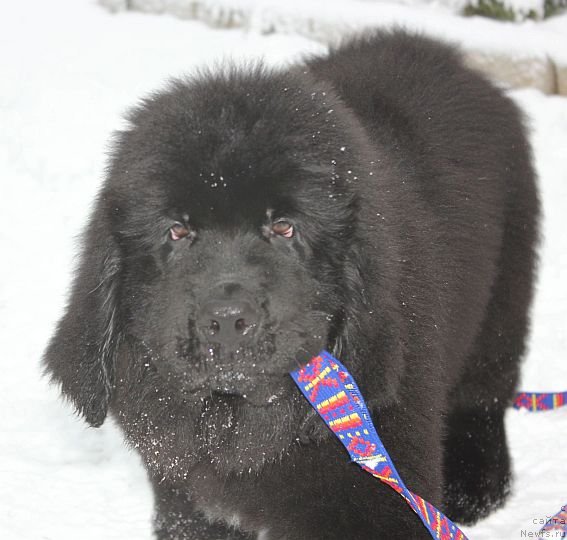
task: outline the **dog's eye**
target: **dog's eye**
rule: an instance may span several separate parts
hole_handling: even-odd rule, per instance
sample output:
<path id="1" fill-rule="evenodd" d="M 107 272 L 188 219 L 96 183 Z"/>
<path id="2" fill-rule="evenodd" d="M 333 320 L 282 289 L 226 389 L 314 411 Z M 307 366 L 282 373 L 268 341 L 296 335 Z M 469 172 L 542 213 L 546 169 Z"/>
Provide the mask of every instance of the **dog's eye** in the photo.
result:
<path id="1" fill-rule="evenodd" d="M 175 222 L 169 229 L 170 238 L 175 241 L 182 239 L 186 237 L 190 234 L 190 229 L 186 226 L 179 222 Z"/>
<path id="2" fill-rule="evenodd" d="M 272 224 L 272 230 L 273 234 L 287 238 L 291 238 L 294 233 L 294 229 L 293 225 L 289 222 L 285 220 L 279 220 Z"/>

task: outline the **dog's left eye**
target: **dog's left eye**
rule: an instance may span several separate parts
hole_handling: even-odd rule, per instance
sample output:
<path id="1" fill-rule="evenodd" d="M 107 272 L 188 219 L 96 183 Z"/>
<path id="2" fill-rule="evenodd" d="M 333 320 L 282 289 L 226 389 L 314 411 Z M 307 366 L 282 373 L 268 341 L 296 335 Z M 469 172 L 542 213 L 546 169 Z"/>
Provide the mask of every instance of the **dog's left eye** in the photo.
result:
<path id="1" fill-rule="evenodd" d="M 186 237 L 190 234 L 190 229 L 186 226 L 180 222 L 176 222 L 171 226 L 169 230 L 170 238 L 175 241 L 182 239 Z"/>
<path id="2" fill-rule="evenodd" d="M 294 233 L 294 228 L 292 224 L 286 220 L 279 220 L 272 224 L 272 230 L 273 234 L 287 238 L 291 238 Z"/>

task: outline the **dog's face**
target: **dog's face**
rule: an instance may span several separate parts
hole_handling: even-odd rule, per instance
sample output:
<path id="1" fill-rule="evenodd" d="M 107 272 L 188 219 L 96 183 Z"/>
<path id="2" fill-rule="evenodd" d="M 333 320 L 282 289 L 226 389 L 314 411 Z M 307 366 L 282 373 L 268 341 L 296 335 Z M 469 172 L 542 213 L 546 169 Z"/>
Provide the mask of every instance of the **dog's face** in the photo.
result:
<path id="1" fill-rule="evenodd" d="M 253 214 L 223 223 L 222 216 L 229 208 L 206 212 L 179 196 L 176 207 L 165 209 L 161 237 L 153 239 L 154 244 L 139 257 L 135 252 L 124 267 L 131 293 L 126 295 L 126 308 L 131 314 L 128 332 L 152 351 L 151 362 L 167 379 L 176 383 L 186 395 L 198 398 L 214 393 L 235 394 L 257 404 L 268 403 L 279 395 L 282 380 L 299 359 L 304 359 L 326 345 L 336 307 L 328 300 L 333 297 L 326 292 L 332 287 L 315 279 L 312 271 L 314 254 L 299 232 L 304 223 L 288 209 L 284 218 L 272 219 L 274 208 L 286 208 L 280 203 L 266 200 L 265 209 Z M 233 210 L 240 201 L 237 188 L 231 195 Z M 230 171 L 220 175 L 230 183 Z M 139 272 L 141 266 L 152 272 Z M 137 252 L 142 246 L 131 246 Z"/>
<path id="2" fill-rule="evenodd" d="M 116 137 L 107 178 L 87 231 L 83 256 L 69 305 L 45 356 L 48 371 L 91 424 L 100 426 L 112 401 L 130 439 L 154 463 L 153 441 L 162 440 L 160 464 L 182 475 L 178 459 L 203 453 L 226 470 L 257 466 L 287 449 L 310 411 L 287 374 L 323 348 L 338 351 L 358 332 L 366 311 L 360 307 L 364 292 L 358 266 L 361 251 L 355 187 L 361 175 L 370 175 L 371 161 L 360 156 L 365 140 L 340 101 L 305 73 L 266 74 L 261 68 L 245 72 L 231 71 L 176 84 L 146 100 L 129 115 L 130 126 Z"/>
<path id="3" fill-rule="evenodd" d="M 198 398 L 216 392 L 239 395 L 256 404 L 273 400 L 280 393 L 282 380 L 300 359 L 304 360 L 327 344 L 337 311 L 334 277 L 318 273 L 315 237 L 325 237 L 333 227 L 331 215 L 328 224 L 311 217 L 304 186 L 317 181 L 312 171 L 307 172 L 292 163 L 284 141 L 273 149 L 280 163 L 277 170 L 270 155 L 257 157 L 250 168 L 243 157 L 243 141 L 235 141 L 234 152 L 226 149 L 234 142 L 219 132 L 219 140 L 204 149 L 197 139 L 188 142 L 187 152 L 198 157 L 198 163 L 187 164 L 183 156 L 156 156 L 156 163 L 163 163 L 165 170 L 157 169 L 157 179 L 141 177 L 141 194 L 126 201 L 120 226 L 120 246 L 126 255 L 122 270 L 125 284 L 122 308 L 128 312 L 128 332 L 152 351 L 151 361 L 162 374 L 179 385 L 185 393 Z M 144 181 L 153 187 L 151 196 L 145 197 Z M 246 145 L 260 146 L 262 140 L 246 141 Z M 155 217 L 142 225 L 147 216 Z"/>
<path id="4" fill-rule="evenodd" d="M 121 311 L 126 315 L 126 333 L 138 340 L 148 352 L 146 359 L 184 394 L 197 399 L 216 393 L 240 396 L 254 405 L 270 404 L 289 388 L 288 372 L 324 347 L 332 347 L 340 332 L 344 282 L 342 262 L 353 225 L 353 202 L 346 187 L 348 179 L 356 181 L 356 171 L 343 170 L 345 137 L 332 139 L 337 130 L 332 101 L 325 93 L 304 95 L 301 86 L 274 88 L 273 80 L 263 86 L 261 76 L 235 82 L 235 88 L 218 79 L 217 85 L 179 87 L 144 104 L 131 115 L 132 129 L 124 134 L 117 150 L 108 197 L 114 235 L 122 255 Z"/>

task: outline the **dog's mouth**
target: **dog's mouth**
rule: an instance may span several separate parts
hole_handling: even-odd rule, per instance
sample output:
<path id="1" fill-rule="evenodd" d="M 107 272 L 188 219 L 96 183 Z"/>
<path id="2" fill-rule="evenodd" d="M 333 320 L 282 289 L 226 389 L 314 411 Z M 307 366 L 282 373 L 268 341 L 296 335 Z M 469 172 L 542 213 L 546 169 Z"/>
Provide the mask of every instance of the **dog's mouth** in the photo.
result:
<path id="1" fill-rule="evenodd" d="M 267 406 L 279 400 L 289 389 L 290 376 L 289 372 L 306 363 L 322 348 L 322 340 L 320 336 L 315 336 L 311 339 L 304 333 L 289 333 L 287 341 L 283 338 L 278 341 L 278 334 L 268 334 L 252 345 L 239 347 L 233 350 L 214 343 L 206 343 L 195 340 L 178 340 L 176 350 L 175 368 L 170 373 L 176 372 L 184 394 L 193 400 L 209 398 L 215 395 L 230 396 L 241 399 L 248 403 L 260 406 Z"/>
<path id="2" fill-rule="evenodd" d="M 285 392 L 286 384 L 289 377 L 288 372 L 280 373 L 253 372 L 234 369 L 229 366 L 220 366 L 218 372 L 204 376 L 186 385 L 185 392 L 196 398 L 203 398 L 218 395 L 239 398 L 251 404 L 259 406 L 267 406 L 280 399 Z"/>
<path id="3" fill-rule="evenodd" d="M 232 396 L 240 398 L 248 403 L 260 406 L 267 406 L 279 400 L 289 389 L 290 376 L 289 372 L 308 361 L 313 356 L 312 352 L 300 346 L 293 354 L 287 351 L 264 350 L 260 352 L 256 349 L 241 350 L 236 354 L 227 354 L 220 348 L 209 348 L 207 356 L 201 358 L 196 369 L 191 371 L 191 378 L 185 382 L 185 391 L 194 397 L 201 398 L 214 395 Z"/>

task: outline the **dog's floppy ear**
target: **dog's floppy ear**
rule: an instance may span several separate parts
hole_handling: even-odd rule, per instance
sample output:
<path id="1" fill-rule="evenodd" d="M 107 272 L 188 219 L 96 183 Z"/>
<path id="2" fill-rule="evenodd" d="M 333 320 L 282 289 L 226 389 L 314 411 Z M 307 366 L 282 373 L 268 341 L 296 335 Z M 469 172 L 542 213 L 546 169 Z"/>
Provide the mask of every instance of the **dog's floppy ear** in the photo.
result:
<path id="1" fill-rule="evenodd" d="M 118 297 L 120 262 L 119 251 L 110 229 L 110 217 L 106 212 L 105 198 L 101 194 L 83 238 L 83 248 L 80 262 L 66 310 L 46 351 L 43 359 L 46 373 L 50 375 L 52 381 L 60 383 L 62 392 L 91 425 L 99 427 L 105 419 L 114 383 L 114 357 L 119 338 Z"/>

